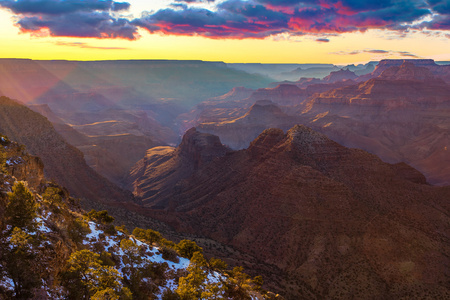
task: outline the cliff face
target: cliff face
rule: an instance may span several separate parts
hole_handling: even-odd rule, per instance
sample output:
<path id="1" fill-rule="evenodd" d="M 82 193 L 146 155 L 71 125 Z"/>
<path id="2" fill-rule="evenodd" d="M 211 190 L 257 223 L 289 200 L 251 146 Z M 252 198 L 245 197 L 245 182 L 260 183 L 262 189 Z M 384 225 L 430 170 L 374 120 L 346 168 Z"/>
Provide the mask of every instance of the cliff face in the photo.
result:
<path id="1" fill-rule="evenodd" d="M 323 78 L 322 82 L 328 83 L 332 83 L 345 80 L 353 80 L 357 78 L 358 76 L 353 72 L 347 69 L 340 69 L 342 70 L 332 72 L 327 76 Z"/>
<path id="2" fill-rule="evenodd" d="M 345 148 L 322 135 L 304 126 L 295 126 L 286 133 L 278 129 L 267 129 L 245 150 L 228 153 L 211 160 L 190 173 L 181 173 L 179 166 L 193 160 L 179 154 L 184 146 L 166 153 L 151 149 L 144 161 L 135 168 L 142 175 L 137 179 L 142 186 L 147 182 L 161 191 L 157 198 L 144 193 L 140 195 L 145 204 L 142 212 L 169 223 L 180 231 L 208 237 L 233 247 L 244 255 L 235 254 L 234 259 L 245 262 L 248 267 L 263 266 L 270 286 L 279 290 L 292 299 L 321 299 L 328 298 L 347 299 L 352 297 L 377 299 L 409 297 L 418 298 L 430 295 L 437 297 L 445 295 L 450 287 L 445 284 L 446 271 L 444 267 L 448 262 L 448 249 L 444 246 L 445 234 L 442 229 L 449 224 L 447 199 L 450 195 L 450 189 L 428 186 L 423 175 L 405 164 L 391 165 L 383 162 L 377 157 L 361 150 Z"/>
<path id="3" fill-rule="evenodd" d="M 128 189 L 133 191 L 145 205 L 151 205 L 157 207 L 163 207 L 167 205 L 167 195 L 170 195 L 180 179 L 189 177 L 201 167 L 218 157 L 224 156 L 230 149 L 222 145 L 219 138 L 213 135 L 198 132 L 194 127 L 186 132 L 180 145 L 178 148 L 168 147 L 156 147 L 148 150 L 146 156 L 135 165 L 130 171 L 129 176 L 125 179 Z"/>
<path id="4" fill-rule="evenodd" d="M 450 156 L 447 150 L 450 144 L 448 131 L 450 127 L 449 119 L 450 109 L 450 86 L 428 68 L 416 65 L 410 62 L 405 62 L 397 66 L 391 66 L 383 69 L 379 76 L 358 84 L 329 91 L 312 97 L 305 106 L 299 109 L 305 123 L 326 134 L 331 138 L 349 147 L 356 147 L 372 152 L 388 162 L 405 162 L 411 164 L 425 174 L 431 183 L 441 185 L 450 183 Z"/>
<path id="5" fill-rule="evenodd" d="M 442 78 L 445 82 L 450 82 L 450 66 L 444 66 L 436 64 L 433 59 L 400 59 L 396 60 L 386 59 L 380 61 L 372 73 L 360 76 L 357 80 L 360 81 L 364 81 L 376 77 L 380 76 L 386 69 L 394 67 L 398 68 L 405 64 L 413 65 L 418 68 L 425 68 L 429 70 L 434 76 L 438 76 Z"/>
<path id="6" fill-rule="evenodd" d="M 0 171 L 5 171 L 3 176 L 8 175 L 13 176 L 20 181 L 27 181 L 30 188 L 37 189 L 44 179 L 44 166 L 40 158 L 29 154 L 25 152 L 23 147 L 16 143 L 11 141 L 0 135 Z M 3 178 L 2 183 L 8 179 Z M 11 179 L 9 183 L 13 184 Z"/>
<path id="7" fill-rule="evenodd" d="M 348 147 L 356 147 L 380 156 L 384 161 L 392 163 L 407 162 L 425 174 L 430 183 L 441 185 L 450 184 L 450 156 L 448 150 L 450 146 L 449 132 L 450 124 L 450 85 L 445 82 L 445 67 L 437 65 L 432 60 L 388 60 L 381 61 L 376 71 L 364 81 L 359 83 L 349 80 L 325 84 L 306 80 L 298 81 L 297 85 L 301 84 L 307 96 L 306 100 L 294 102 L 279 108 L 285 113 L 283 117 L 277 118 L 274 112 L 268 111 L 264 114 L 249 114 L 253 110 L 248 106 L 244 107 L 242 103 L 247 103 L 250 98 L 257 99 L 257 95 L 269 97 L 275 89 L 262 89 L 244 101 L 228 103 L 228 108 L 222 110 L 210 108 L 205 119 L 199 118 L 196 127 L 206 132 L 218 135 L 224 143 L 235 149 L 246 148 L 255 137 L 265 129 L 272 127 L 281 128 L 285 130 L 298 123 L 306 124 L 318 131 L 324 133 L 332 139 Z M 286 103 L 291 101 L 288 95 Z"/>
<path id="8" fill-rule="evenodd" d="M 52 125 L 46 118 L 18 103 L 5 97 L 0 97 L 0 133 L 4 134 L 13 140 L 25 145 L 28 152 L 41 158 L 45 165 L 44 174 L 49 178 L 64 186 L 76 197 L 108 203 L 113 202 L 121 202 L 130 201 L 132 197 L 126 192 L 120 189 L 87 166 L 82 153 L 77 149 L 69 144 L 57 133 Z"/>

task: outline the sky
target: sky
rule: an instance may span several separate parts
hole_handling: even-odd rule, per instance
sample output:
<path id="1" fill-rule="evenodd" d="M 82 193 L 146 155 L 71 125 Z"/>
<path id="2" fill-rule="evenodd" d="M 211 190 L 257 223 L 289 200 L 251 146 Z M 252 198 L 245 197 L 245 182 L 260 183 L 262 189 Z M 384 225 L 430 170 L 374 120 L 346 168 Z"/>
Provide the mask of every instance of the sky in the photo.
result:
<path id="1" fill-rule="evenodd" d="M 0 58 L 60 59 L 71 60 L 158 59 L 223 61 L 230 63 L 333 63 L 337 64 L 360 63 L 387 58 L 427 58 L 450 61 L 450 0 L 222 0 L 131 0 L 124 2 L 109 0 L 0 0 Z"/>

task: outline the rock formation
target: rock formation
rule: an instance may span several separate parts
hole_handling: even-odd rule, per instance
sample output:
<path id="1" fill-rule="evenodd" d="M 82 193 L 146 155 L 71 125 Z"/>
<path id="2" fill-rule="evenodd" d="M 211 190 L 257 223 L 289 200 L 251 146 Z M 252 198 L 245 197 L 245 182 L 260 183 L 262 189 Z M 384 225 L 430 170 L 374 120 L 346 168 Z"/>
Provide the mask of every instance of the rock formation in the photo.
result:
<path id="1" fill-rule="evenodd" d="M 194 125 L 207 132 L 218 135 L 224 143 L 236 149 L 246 148 L 257 135 L 256 129 L 261 130 L 271 127 L 287 128 L 297 123 L 307 124 L 316 130 L 326 134 L 334 140 L 346 146 L 360 148 L 380 156 L 384 161 L 392 163 L 405 162 L 412 165 L 425 174 L 430 183 L 442 185 L 450 184 L 450 156 L 448 151 L 450 147 L 449 132 L 450 86 L 440 74 L 445 74 L 446 67 L 437 65 L 431 60 L 387 60 L 382 62 L 367 80 L 359 83 L 349 80 L 327 84 L 309 80 L 302 80 L 297 83 L 303 87 L 299 90 L 307 96 L 306 100 L 297 100 L 296 105 L 293 97 L 287 96 L 284 101 L 282 96 L 274 97 L 276 89 L 260 89 L 247 99 L 239 102 L 229 102 L 227 108 L 216 114 L 217 110 L 209 109 L 205 119 L 197 118 L 198 123 Z M 243 116 L 249 111 L 248 100 L 259 100 L 263 95 L 267 99 L 275 99 L 280 103 L 290 103 L 279 108 L 290 116 L 284 116 L 285 121 L 272 122 L 268 121 L 266 127 L 259 126 L 268 120 L 275 120 L 262 115 L 250 119 Z M 255 124 L 254 128 L 249 124 Z"/>
<path id="2" fill-rule="evenodd" d="M 298 122 L 298 118 L 290 116 L 283 112 L 279 106 L 270 100 L 257 100 L 243 116 L 226 121 L 220 122 L 206 122 L 198 125 L 199 130 L 220 136 L 222 142 L 233 149 L 242 149 L 248 147 L 250 141 L 254 140 L 263 130 L 270 128 L 280 128 L 286 130 L 288 129 Z"/>
<path id="3" fill-rule="evenodd" d="M 130 178 L 130 185 L 135 185 L 135 194 L 141 198 L 144 206 L 141 212 L 168 223 L 181 232 L 192 233 L 214 239 L 239 251 L 242 255 L 235 254 L 233 258 L 251 269 L 265 270 L 266 281 L 271 288 L 276 288 L 290 299 L 346 299 L 353 298 L 378 299 L 440 297 L 448 296 L 448 248 L 445 228 L 449 226 L 448 201 L 450 189 L 429 186 L 422 174 L 405 164 L 386 164 L 377 157 L 362 150 L 346 148 L 305 126 L 295 126 L 286 133 L 279 129 L 267 129 L 245 150 L 230 152 L 219 146 L 217 139 L 192 129 L 186 134 L 181 145 L 175 149 L 150 149 L 145 158 L 137 164 Z M 204 161 L 202 151 L 215 154 Z M 187 165 L 198 167 L 187 169 Z"/>
<path id="4" fill-rule="evenodd" d="M 306 123 L 346 146 L 361 148 L 377 155 L 387 162 L 405 162 L 411 164 L 425 174 L 430 182 L 434 184 L 450 184 L 450 155 L 447 150 L 450 144 L 448 131 L 450 127 L 449 119 L 450 111 L 450 85 L 445 83 L 441 78 L 435 76 L 428 68 L 417 66 L 409 62 L 405 62 L 398 66 L 392 66 L 383 70 L 379 76 L 358 84 L 328 91 L 312 97 L 304 106 L 298 108 Z"/>
<path id="5" fill-rule="evenodd" d="M 347 69 L 340 69 L 342 70 L 332 72 L 327 76 L 322 79 L 322 82 L 325 83 L 332 83 L 345 80 L 353 80 L 357 78 L 358 76 L 353 72 Z"/>
<path id="6" fill-rule="evenodd" d="M 360 76 L 357 80 L 359 81 L 363 81 L 380 76 L 386 69 L 394 67 L 399 67 L 405 64 L 411 64 L 419 68 L 425 68 L 429 70 L 433 75 L 438 76 L 447 82 L 450 82 L 450 66 L 446 65 L 439 65 L 435 63 L 432 59 L 397 59 L 399 60 L 391 59 L 386 59 L 380 61 L 373 72 L 365 75 Z"/>

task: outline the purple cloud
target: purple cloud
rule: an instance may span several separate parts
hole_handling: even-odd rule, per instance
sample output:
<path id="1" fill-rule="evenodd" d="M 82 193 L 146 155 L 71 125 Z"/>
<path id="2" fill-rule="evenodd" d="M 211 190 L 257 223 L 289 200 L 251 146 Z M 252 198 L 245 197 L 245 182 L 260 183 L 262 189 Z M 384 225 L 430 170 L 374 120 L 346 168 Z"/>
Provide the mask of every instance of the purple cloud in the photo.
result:
<path id="1" fill-rule="evenodd" d="M 9 9 L 16 14 L 43 14 L 56 15 L 79 12 L 102 11 L 119 11 L 128 10 L 130 6 L 130 3 L 120 2 L 116 2 L 109 0 L 86 0 L 84 1 L 74 0 L 20 0 L 16 1 L 12 0 L 4 0 L 0 1 L 0 5 Z"/>
<path id="2" fill-rule="evenodd" d="M 253 5 L 246 1 L 232 0 L 219 4 L 218 11 L 211 11 L 203 8 L 191 7 L 183 10 L 167 9 L 160 10 L 155 13 L 133 21 L 134 25 L 145 28 L 151 32 L 162 32 L 168 34 L 190 35 L 194 33 L 210 37 L 222 37 L 245 38 L 249 37 L 260 38 L 273 34 L 281 33 L 288 30 L 288 22 L 289 18 L 282 13 L 270 10 L 262 5 Z"/>
<path id="3" fill-rule="evenodd" d="M 152 33 L 161 33 L 173 35 L 197 35 L 213 38 L 262 38 L 283 33 L 294 35 L 312 34 L 318 36 L 348 32 L 363 31 L 370 29 L 388 29 L 406 33 L 410 29 L 450 30 L 450 1 L 444 0 L 315 0 L 229 0 L 217 3 L 213 0 L 175 0 L 166 8 L 153 12 L 144 12 L 141 18 L 132 19 L 118 16 L 118 13 L 129 9 L 130 3 L 108 0 L 0 0 L 0 6 L 16 14 L 20 30 L 38 33 L 47 33 L 53 36 L 73 36 L 86 37 L 137 39 L 138 29 L 143 28 Z M 215 5 L 214 9 L 202 8 L 195 4 L 203 2 Z M 429 21 L 416 24 L 426 16 L 431 17 Z"/>
<path id="4" fill-rule="evenodd" d="M 420 58 L 417 55 L 408 51 L 385 50 L 382 49 L 366 49 L 362 50 L 344 51 L 334 52 L 329 54 L 342 55 L 354 55 L 364 53 L 377 54 L 384 55 L 382 54 L 389 55 L 396 55 L 405 57 L 409 57 Z"/>
<path id="5" fill-rule="evenodd" d="M 196 8 L 188 6 L 184 9 L 164 9 L 148 15 L 133 24 L 146 28 L 151 32 L 161 32 L 166 34 L 185 35 L 195 34 L 208 37 L 255 38 L 262 38 L 279 33 L 286 32 L 295 35 L 363 31 L 373 28 L 386 28 L 396 30 L 405 30 L 403 23 L 409 23 L 431 14 L 431 7 L 420 0 L 407 1 L 381 0 L 362 1 L 358 0 L 323 0 L 319 1 L 305 0 L 252 0 L 248 1 L 236 0 L 228 0 L 217 5 L 217 10 L 211 10 Z"/>
<path id="6" fill-rule="evenodd" d="M 61 0 L 0 0 L 0 6 L 9 9 L 18 16 L 17 24 L 23 32 L 30 32 L 40 34 L 48 34 L 52 36 L 84 37 L 103 38 L 120 38 L 132 40 L 138 37 L 137 32 L 138 28 L 130 23 L 128 19 L 116 17 L 114 13 L 130 9 L 130 4 L 123 2 L 117 2 L 109 0 L 87 0 L 83 1 L 69 0 L 65 1 Z"/>

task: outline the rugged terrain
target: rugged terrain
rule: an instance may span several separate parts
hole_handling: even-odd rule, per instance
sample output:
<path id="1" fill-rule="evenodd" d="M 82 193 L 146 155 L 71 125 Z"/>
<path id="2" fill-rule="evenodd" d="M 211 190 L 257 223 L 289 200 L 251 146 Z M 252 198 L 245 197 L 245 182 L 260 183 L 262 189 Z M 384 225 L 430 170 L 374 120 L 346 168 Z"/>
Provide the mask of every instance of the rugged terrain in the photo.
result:
<path id="1" fill-rule="evenodd" d="M 450 95 L 450 86 L 448 82 L 449 66 L 439 66 L 431 60 L 386 60 L 381 62 L 372 73 L 350 80 L 349 79 L 327 84 L 322 80 L 301 80 L 297 83 L 284 84 L 274 88 L 257 90 L 245 99 L 228 101 L 207 102 L 189 115 L 197 122 L 187 123 L 210 133 L 218 135 L 224 143 L 236 149 L 246 148 L 256 135 L 255 127 L 265 124 L 266 114 L 260 114 L 259 118 L 248 118 L 252 104 L 259 100 L 271 100 L 285 113 L 284 122 L 268 123 L 264 129 L 271 127 L 285 128 L 298 123 L 305 124 L 346 146 L 360 148 L 380 156 L 383 160 L 392 163 L 405 162 L 415 167 L 425 174 L 430 183 L 442 185 L 450 184 L 450 156 L 447 150 L 450 145 L 449 135 Z"/>
<path id="2" fill-rule="evenodd" d="M 252 279 L 239 268 L 228 269 L 223 261 L 213 258 L 207 260 L 202 254 L 202 248 L 189 240 L 182 240 L 177 244 L 162 237 L 159 232 L 149 229 L 135 228 L 130 236 L 125 226 L 113 226 L 115 219 L 105 211 L 83 211 L 64 188 L 46 180 L 43 175 L 43 165 L 40 159 L 27 153 L 22 146 L 0 134 L 0 299 L 7 299 L 176 299 L 222 298 L 229 299 L 283 299 L 277 295 L 261 290 L 261 277 Z"/>
<path id="3" fill-rule="evenodd" d="M 87 165 L 81 152 L 76 148 L 65 141 L 56 131 L 48 119 L 17 102 L 5 97 L 0 97 L 0 133 L 6 135 L 11 139 L 25 145 L 27 150 L 32 154 L 40 157 L 45 165 L 44 173 L 47 177 L 64 186 L 75 196 L 87 200 L 107 203 L 131 201 L 132 195 L 128 192 L 119 188 L 108 180 L 98 174 Z"/>
<path id="4" fill-rule="evenodd" d="M 387 68 L 376 77 L 359 84 L 329 91 L 315 96 L 307 104 L 298 107 L 300 115 L 306 118 L 305 123 L 326 134 L 331 138 L 347 146 L 356 147 L 372 152 L 388 162 L 398 162 L 402 161 L 412 165 L 424 173 L 430 182 L 436 184 L 450 184 L 450 155 L 447 150 L 450 144 L 449 134 L 450 126 L 449 120 L 450 110 L 450 85 L 437 76 L 428 68 L 414 65 L 410 62 L 406 62 L 401 65 Z"/>
<path id="5" fill-rule="evenodd" d="M 6 96 L 31 107 L 51 120 L 60 134 L 71 144 L 76 146 L 85 155 L 88 165 L 108 179 L 120 185 L 129 168 L 144 156 L 146 149 L 158 145 L 177 144 L 180 138 L 178 126 L 174 121 L 178 115 L 190 109 L 194 105 L 211 97 L 219 96 L 236 86 L 244 86 L 248 88 L 258 88 L 266 86 L 272 81 L 266 77 L 230 68 L 220 62 L 147 60 L 141 61 L 45 61 L 22 59 L 0 59 L 0 96 Z M 122 159 L 124 152 L 128 152 L 127 159 Z M 82 133 L 89 137 L 80 139 Z M 112 161 L 118 162 L 111 166 Z M 71 126 L 72 130 L 63 124 Z"/>
<path id="6" fill-rule="evenodd" d="M 406 164 L 386 164 L 374 155 L 361 150 L 347 148 L 304 126 L 295 126 L 286 133 L 279 129 L 267 129 L 244 150 L 232 151 L 219 144 L 219 138 L 190 129 L 178 148 L 155 148 L 148 151 L 147 155 L 131 172 L 129 182 L 135 193 L 142 201 L 142 213 L 168 223 L 180 232 L 193 233 L 214 239 L 243 253 L 234 257 L 251 270 L 264 265 L 270 288 L 277 289 L 291 299 L 347 299 L 352 297 L 369 299 L 415 298 L 445 298 L 449 296 L 448 275 L 448 238 L 445 231 L 449 227 L 448 210 L 449 188 L 428 186 L 424 176 Z"/>

